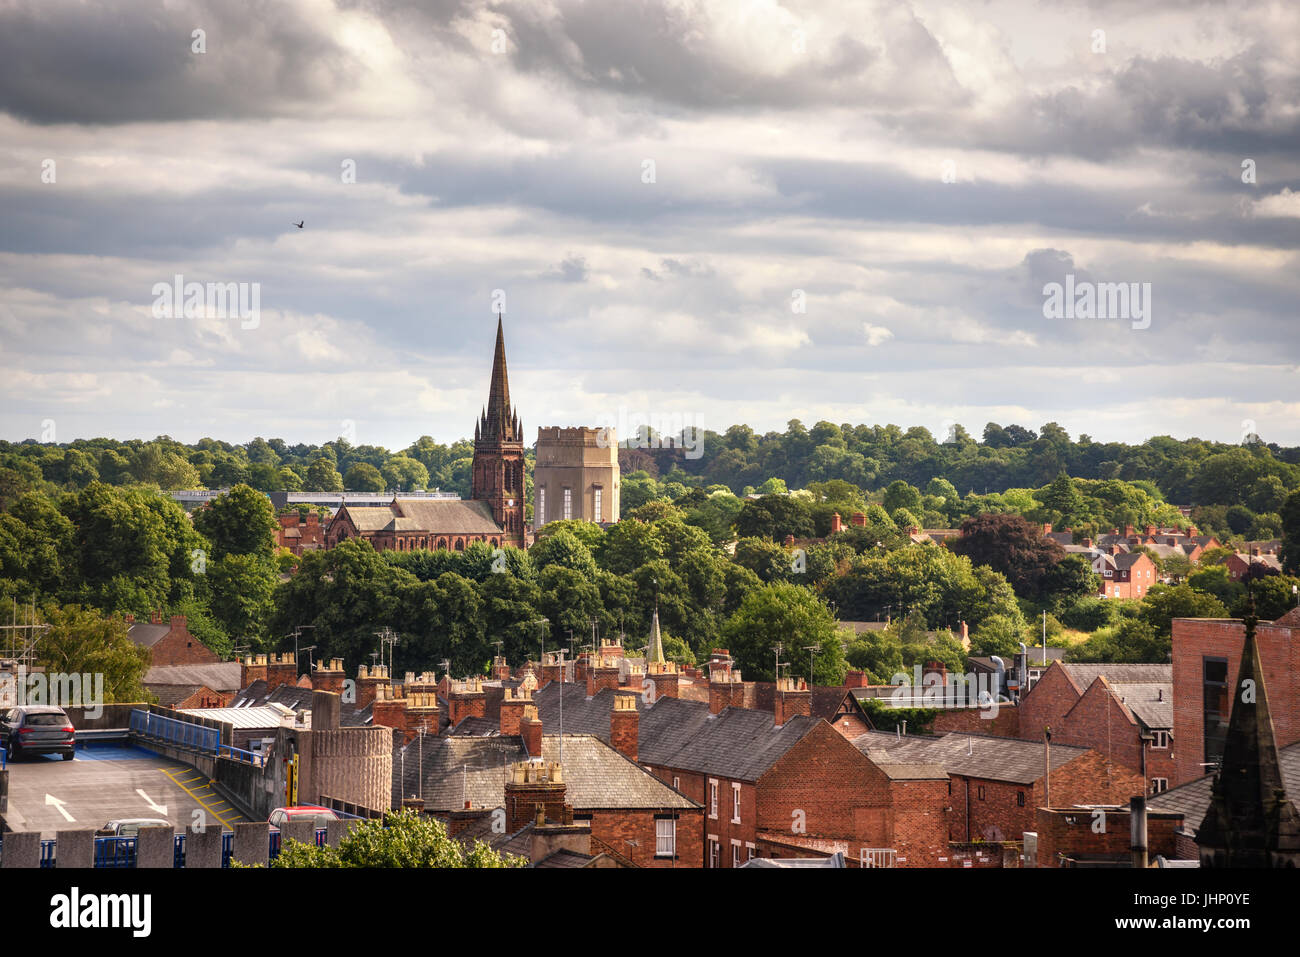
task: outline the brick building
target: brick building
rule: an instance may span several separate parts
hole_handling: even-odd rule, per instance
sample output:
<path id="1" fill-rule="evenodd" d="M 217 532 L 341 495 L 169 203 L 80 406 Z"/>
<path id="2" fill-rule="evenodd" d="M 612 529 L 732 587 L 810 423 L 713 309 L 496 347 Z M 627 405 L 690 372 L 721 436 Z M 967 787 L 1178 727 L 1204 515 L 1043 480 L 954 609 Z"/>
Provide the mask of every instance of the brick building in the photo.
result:
<path id="1" fill-rule="evenodd" d="M 155 666 L 203 664 L 220 662 L 219 657 L 188 631 L 186 615 L 174 615 L 164 624 L 161 611 L 154 611 L 148 624 L 135 622 L 132 616 L 127 615 L 128 635 L 134 643 L 149 650 L 151 664 Z"/>
<path id="2" fill-rule="evenodd" d="M 325 526 L 321 523 L 319 514 L 312 512 L 307 513 L 305 520 L 297 510 L 277 517 L 278 527 L 276 531 L 276 546 L 286 548 L 294 555 L 301 556 L 303 552 L 325 547 Z"/>
<path id="3" fill-rule="evenodd" d="M 1091 749 L 1051 744 L 1050 759 L 1042 743 L 986 735 L 955 733 L 936 738 L 915 738 L 891 743 L 889 734 L 873 733 L 853 743 L 881 766 L 892 763 L 921 763 L 943 767 L 949 779 L 945 800 L 948 839 L 955 843 L 1022 840 L 1024 832 L 1034 830 L 1036 808 L 1050 805 L 1057 808 L 1080 804 L 1117 804 L 1142 791 L 1142 777 Z"/>
<path id="4" fill-rule="evenodd" d="M 1049 667 L 1019 703 L 1021 738 L 1041 742 L 1044 728 L 1051 727 L 1054 743 L 1094 749 L 1141 775 L 1148 784 L 1145 793 L 1157 794 L 1179 783 L 1173 727 L 1173 665 L 1151 664 L 1069 664 L 1058 662 Z"/>
<path id="5" fill-rule="evenodd" d="M 1229 690 L 1235 686 L 1245 639 L 1245 624 L 1239 619 L 1174 619 L 1172 626 L 1173 666 L 1174 736 L 1182 745 L 1177 751 L 1177 780 L 1183 784 L 1211 772 L 1221 757 L 1229 719 L 1231 696 Z M 1300 740 L 1300 609 L 1294 609 L 1275 621 L 1258 623 L 1256 637 L 1263 675 L 1273 699 L 1272 722 L 1277 745 L 1283 748 Z"/>

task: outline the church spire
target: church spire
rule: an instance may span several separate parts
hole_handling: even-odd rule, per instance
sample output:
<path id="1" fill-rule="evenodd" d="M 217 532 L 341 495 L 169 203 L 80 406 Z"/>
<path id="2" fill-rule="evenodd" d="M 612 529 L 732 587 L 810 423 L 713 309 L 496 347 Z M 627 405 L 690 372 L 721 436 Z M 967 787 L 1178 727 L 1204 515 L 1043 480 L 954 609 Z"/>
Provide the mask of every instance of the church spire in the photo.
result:
<path id="1" fill-rule="evenodd" d="M 1300 814 L 1285 793 L 1256 633 L 1257 621 L 1253 593 L 1248 592 L 1245 619 L 1245 643 L 1233 695 L 1233 704 L 1221 761 L 1212 786 L 1211 804 L 1199 827 L 1196 838 L 1204 867 L 1279 867 L 1300 860 Z"/>
<path id="2" fill-rule="evenodd" d="M 499 313 L 488 403 L 481 420 L 481 441 L 494 443 L 500 441 L 513 442 L 521 440 L 516 414 L 510 403 L 509 389 L 502 320 Z"/>
<path id="3" fill-rule="evenodd" d="M 666 660 L 663 650 L 657 606 L 653 613 L 650 635 L 649 645 L 646 652 L 646 665 L 653 663 L 665 664 Z"/>

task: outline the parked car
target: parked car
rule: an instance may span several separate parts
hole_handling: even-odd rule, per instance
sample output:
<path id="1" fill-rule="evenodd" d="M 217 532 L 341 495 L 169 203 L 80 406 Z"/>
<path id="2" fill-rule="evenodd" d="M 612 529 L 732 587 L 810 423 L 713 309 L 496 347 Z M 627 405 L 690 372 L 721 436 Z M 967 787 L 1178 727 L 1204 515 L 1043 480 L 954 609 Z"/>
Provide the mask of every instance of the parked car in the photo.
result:
<path id="1" fill-rule="evenodd" d="M 319 806 L 295 806 L 276 808 L 268 817 L 268 823 L 277 829 L 287 822 L 311 820 L 316 828 L 324 828 L 327 822 L 340 820 L 339 815 L 331 809 Z"/>
<path id="2" fill-rule="evenodd" d="M 96 831 L 96 836 L 112 836 L 124 838 L 133 838 L 137 837 L 141 828 L 146 827 L 159 826 L 172 827 L 171 822 L 161 819 L 122 819 L 110 821 Z"/>
<path id="3" fill-rule="evenodd" d="M 14 761 L 22 754 L 60 753 L 64 760 L 73 760 L 75 753 L 75 730 L 63 709 L 55 706 L 22 706 L 9 709 L 0 715 L 0 746 L 6 750 L 8 761 Z"/>

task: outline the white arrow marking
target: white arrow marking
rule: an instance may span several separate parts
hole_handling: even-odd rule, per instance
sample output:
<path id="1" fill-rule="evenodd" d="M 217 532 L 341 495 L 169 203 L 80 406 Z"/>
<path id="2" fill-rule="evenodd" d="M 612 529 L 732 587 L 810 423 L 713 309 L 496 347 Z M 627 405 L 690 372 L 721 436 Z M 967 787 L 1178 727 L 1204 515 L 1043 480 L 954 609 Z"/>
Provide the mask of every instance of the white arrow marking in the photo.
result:
<path id="1" fill-rule="evenodd" d="M 143 789 L 136 789 L 136 793 L 140 795 L 150 806 L 152 809 L 165 816 L 167 813 L 167 805 L 157 805 Z"/>
<path id="2" fill-rule="evenodd" d="M 46 806 L 54 806 L 64 818 L 68 822 L 76 822 L 70 813 L 66 811 L 64 804 L 65 802 L 47 793 L 45 796 L 45 802 Z"/>

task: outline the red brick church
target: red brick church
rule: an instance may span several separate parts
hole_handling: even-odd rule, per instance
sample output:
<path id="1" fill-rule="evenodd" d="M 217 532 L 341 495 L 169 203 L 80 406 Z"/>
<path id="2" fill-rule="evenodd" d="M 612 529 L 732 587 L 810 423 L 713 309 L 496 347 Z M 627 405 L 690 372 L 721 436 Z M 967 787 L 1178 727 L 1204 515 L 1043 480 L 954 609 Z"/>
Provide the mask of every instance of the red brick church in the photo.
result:
<path id="1" fill-rule="evenodd" d="M 408 499 L 396 498 L 386 507 L 343 506 L 332 519 L 326 533 L 326 548 L 350 538 L 364 538 L 377 549 L 416 550 L 462 550 L 474 542 L 521 547 L 525 546 L 525 475 L 523 435 L 520 420 L 510 401 L 502 322 L 499 316 L 488 401 L 476 426 L 470 500 Z"/>

